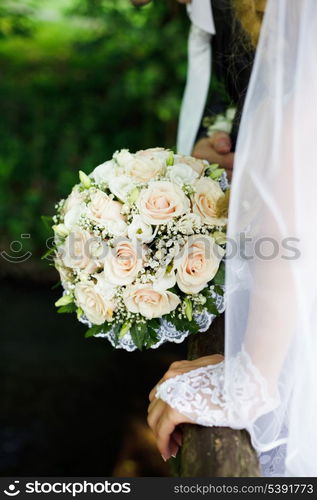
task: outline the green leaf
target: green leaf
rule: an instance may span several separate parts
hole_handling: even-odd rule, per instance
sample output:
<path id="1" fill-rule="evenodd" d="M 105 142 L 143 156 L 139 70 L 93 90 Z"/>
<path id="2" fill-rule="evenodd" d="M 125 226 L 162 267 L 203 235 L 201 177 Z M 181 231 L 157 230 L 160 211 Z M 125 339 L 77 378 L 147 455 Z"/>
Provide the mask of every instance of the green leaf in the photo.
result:
<path id="1" fill-rule="evenodd" d="M 214 288 L 215 293 L 217 293 L 217 294 L 222 296 L 224 295 L 224 291 L 222 287 L 219 285 L 215 285 Z"/>
<path id="2" fill-rule="evenodd" d="M 222 261 L 217 272 L 214 278 L 213 279 L 213 284 L 218 285 L 224 285 L 225 281 L 225 265 Z"/>
<path id="3" fill-rule="evenodd" d="M 213 298 L 211 297 L 209 298 L 208 298 L 204 306 L 210 314 L 219 315 L 219 312 Z"/>
<path id="4" fill-rule="evenodd" d="M 131 323 L 129 322 L 127 322 L 123 324 L 119 332 L 119 337 L 117 338 L 121 339 L 127 334 L 131 327 Z"/>
<path id="5" fill-rule="evenodd" d="M 166 165 L 169 166 L 173 166 L 174 164 L 174 154 L 171 150 L 169 154 L 169 155 L 166 161 Z"/>
<path id="6" fill-rule="evenodd" d="M 132 204 L 136 202 L 139 196 L 140 191 L 139 191 L 138 187 L 134 187 L 130 193 L 129 192 L 128 201 L 131 205 Z"/>
<path id="7" fill-rule="evenodd" d="M 41 256 L 41 260 L 44 260 L 48 258 L 46 257 L 48 257 L 54 253 L 55 253 L 56 248 L 54 247 L 53 247 L 49 249 Z"/>
<path id="8" fill-rule="evenodd" d="M 52 229 L 53 219 L 53 217 L 51 216 L 42 215 L 41 218 L 42 221 L 46 228 L 50 230 Z"/>
<path id="9" fill-rule="evenodd" d="M 133 324 L 130 330 L 131 335 L 132 339 L 139 350 L 143 350 L 142 349 L 145 344 L 145 340 L 147 331 L 147 325 L 143 323 L 136 323 L 134 324 Z"/>
<path id="10" fill-rule="evenodd" d="M 156 330 L 160 327 L 160 323 L 159 319 L 155 318 L 150 320 L 147 322 L 147 327 L 151 329 Z"/>
<path id="11" fill-rule="evenodd" d="M 193 317 L 191 321 L 186 318 L 182 317 L 183 318 L 179 318 L 175 316 L 176 317 L 171 317 L 167 320 L 169 321 L 175 326 L 178 331 L 188 331 L 191 333 L 196 333 L 198 332 L 200 327 L 199 326 L 194 318 Z"/>
<path id="12" fill-rule="evenodd" d="M 84 313 L 82 309 L 79 307 L 76 309 L 77 319 L 79 320 Z"/>
<path id="13" fill-rule="evenodd" d="M 157 331 L 151 328 L 148 328 L 147 332 L 146 347 L 147 349 L 151 348 L 151 346 L 155 344 L 159 341 L 159 337 L 158 336 Z"/>
<path id="14" fill-rule="evenodd" d="M 221 168 L 218 168 L 218 169 L 211 171 L 211 173 L 209 175 L 210 178 L 214 180 L 218 180 L 221 176 L 225 170 Z"/>
<path id="15" fill-rule="evenodd" d="M 84 188 L 88 189 L 91 185 L 91 180 L 88 176 L 87 174 L 80 170 L 79 173 L 79 178 L 81 183 Z"/>
<path id="16" fill-rule="evenodd" d="M 51 290 L 55 290 L 56 289 L 61 285 L 61 281 L 58 281 L 58 282 L 54 284 L 51 288 Z"/>
<path id="17" fill-rule="evenodd" d="M 73 302 L 74 300 L 74 299 L 73 295 L 65 294 L 59 299 L 55 302 L 55 305 L 56 307 L 63 306 L 67 305 Z"/>
<path id="18" fill-rule="evenodd" d="M 187 297 L 186 296 L 184 303 L 185 301 L 185 313 L 188 320 L 188 321 L 192 321 L 193 317 L 192 313 L 193 309 L 192 303 L 190 299 Z"/>
<path id="19" fill-rule="evenodd" d="M 104 324 L 100 325 L 94 325 L 86 331 L 85 336 L 85 338 L 89 338 L 94 336 L 100 333 L 106 333 L 112 329 L 114 325 L 113 324 L 109 322 L 105 322 Z"/>
<path id="20" fill-rule="evenodd" d="M 57 313 L 61 314 L 64 313 L 71 313 L 76 312 L 77 307 L 76 307 L 75 303 L 69 303 L 71 304 L 67 304 L 60 307 L 59 308 L 57 311 Z"/>
<path id="21" fill-rule="evenodd" d="M 123 326 L 122 324 L 114 324 L 116 325 L 111 325 L 111 329 L 110 327 L 109 330 L 112 329 L 115 337 L 115 344 L 116 346 L 119 342 L 120 338 L 120 332 Z"/>

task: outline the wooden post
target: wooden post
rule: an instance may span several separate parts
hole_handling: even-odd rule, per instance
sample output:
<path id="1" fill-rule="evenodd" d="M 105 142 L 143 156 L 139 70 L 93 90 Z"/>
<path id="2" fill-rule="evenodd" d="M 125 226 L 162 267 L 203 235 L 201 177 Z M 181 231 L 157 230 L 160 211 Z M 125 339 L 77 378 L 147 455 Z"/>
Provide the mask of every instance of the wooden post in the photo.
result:
<path id="1" fill-rule="evenodd" d="M 180 472 L 180 477 L 260 477 L 260 472 L 256 453 L 252 447 L 248 432 L 221 427 L 204 427 L 197 425 L 184 424 L 183 429 L 183 446 L 181 447 Z M 189 338 L 188 353 L 188 359 L 192 360 L 202 356 L 213 354 L 223 354 L 224 348 L 224 314 L 215 319 L 208 332 L 193 335 Z"/>

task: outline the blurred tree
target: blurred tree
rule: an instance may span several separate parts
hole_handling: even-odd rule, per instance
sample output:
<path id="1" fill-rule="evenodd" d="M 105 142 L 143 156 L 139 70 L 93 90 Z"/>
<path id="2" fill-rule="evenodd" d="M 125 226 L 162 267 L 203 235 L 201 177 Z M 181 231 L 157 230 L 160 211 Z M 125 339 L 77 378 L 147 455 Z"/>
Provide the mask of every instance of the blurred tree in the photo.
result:
<path id="1" fill-rule="evenodd" d="M 14 1 L 2 0 L 0 7 L 0 38 L 2 38 L 14 35 L 25 36 L 29 36 L 32 31 L 32 17 L 36 5 L 34 0 L 26 0 L 22 3 L 20 0 Z"/>
<path id="2" fill-rule="evenodd" d="M 8 247 L 10 240 L 19 238 L 22 233 L 30 233 L 29 249 L 38 255 L 43 252 L 45 233 L 40 221 L 40 214 L 53 213 L 55 201 L 66 195 L 77 180 L 78 169 L 90 171 L 98 164 L 109 158 L 116 149 L 126 147 L 132 150 L 159 145 L 172 147 L 175 143 L 177 118 L 186 69 L 186 34 L 188 26 L 183 11 L 174 0 L 154 3 L 143 9 L 133 8 L 128 0 L 19 0 L 10 1 L 5 0 L 0 7 L 0 63 L 2 74 L 0 82 L 0 217 L 3 222 L 1 247 Z"/>

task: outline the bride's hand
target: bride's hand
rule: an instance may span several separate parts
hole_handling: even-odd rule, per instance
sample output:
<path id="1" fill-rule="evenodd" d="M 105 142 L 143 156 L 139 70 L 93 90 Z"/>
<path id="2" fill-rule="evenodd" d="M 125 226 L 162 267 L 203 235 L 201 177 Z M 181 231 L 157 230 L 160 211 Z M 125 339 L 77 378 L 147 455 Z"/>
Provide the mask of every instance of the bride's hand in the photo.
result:
<path id="1" fill-rule="evenodd" d="M 148 410 L 148 423 L 156 438 L 157 442 L 157 446 L 164 460 L 171 458 L 171 456 L 175 457 L 182 442 L 182 435 L 180 429 L 177 428 L 178 425 L 184 423 L 193 423 L 190 419 L 179 413 L 163 401 L 155 397 L 157 386 L 168 379 L 211 364 L 217 364 L 224 360 L 223 356 L 218 355 L 205 356 L 192 361 L 181 361 L 173 363 L 160 381 L 152 390 L 149 395 L 150 403 Z"/>
<path id="2" fill-rule="evenodd" d="M 167 371 L 164 375 L 151 391 L 148 397 L 151 403 L 155 397 L 156 391 L 158 386 L 165 381 L 178 375 L 181 375 L 195 369 L 213 364 L 217 364 L 223 361 L 224 357 L 218 354 L 201 357 L 191 361 L 187 360 L 177 361 L 172 363 Z"/>
<path id="3" fill-rule="evenodd" d="M 234 158 L 234 153 L 231 152 L 231 147 L 232 147 L 230 135 L 224 132 L 216 132 L 210 137 L 205 137 L 197 141 L 192 152 L 192 156 L 200 159 L 207 160 L 211 164 L 216 163 L 226 170 L 229 181 L 231 180 L 233 168 Z"/>

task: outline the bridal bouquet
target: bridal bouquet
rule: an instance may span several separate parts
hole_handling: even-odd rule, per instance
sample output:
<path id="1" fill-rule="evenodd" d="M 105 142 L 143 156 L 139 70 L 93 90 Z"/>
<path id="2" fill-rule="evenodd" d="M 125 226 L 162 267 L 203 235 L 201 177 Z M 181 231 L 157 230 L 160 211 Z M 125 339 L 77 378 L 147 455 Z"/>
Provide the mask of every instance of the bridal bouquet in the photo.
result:
<path id="1" fill-rule="evenodd" d="M 116 152 L 111 160 L 100 165 L 89 175 L 79 171 L 79 181 L 67 198 L 56 205 L 57 211 L 53 218 L 55 267 L 59 271 L 64 294 L 56 303 L 59 312 L 76 312 L 79 320 L 89 326 L 86 336 L 106 336 L 115 347 L 122 347 L 128 350 L 156 347 L 166 341 L 180 342 L 191 333 L 207 330 L 212 320 L 223 309 L 223 263 L 229 192 L 222 169 L 191 157 L 178 155 L 164 148 L 154 148 L 132 154 L 127 149 Z"/>

